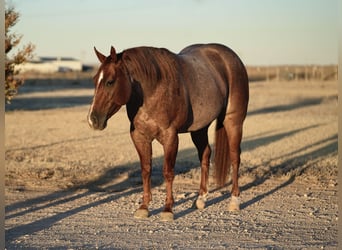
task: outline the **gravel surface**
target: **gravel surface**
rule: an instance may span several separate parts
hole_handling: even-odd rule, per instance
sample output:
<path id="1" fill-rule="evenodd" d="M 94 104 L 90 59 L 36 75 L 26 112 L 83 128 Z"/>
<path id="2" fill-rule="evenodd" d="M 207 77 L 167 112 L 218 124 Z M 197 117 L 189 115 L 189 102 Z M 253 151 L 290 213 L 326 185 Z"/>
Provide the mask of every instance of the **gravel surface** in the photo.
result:
<path id="1" fill-rule="evenodd" d="M 253 82 L 250 86 L 250 106 L 244 129 L 244 137 L 242 145 L 242 162 L 240 171 L 241 211 L 233 214 L 227 211 L 231 186 L 229 181 L 223 189 L 217 189 L 210 176 L 210 191 L 206 208 L 200 211 L 193 208 L 199 185 L 199 165 L 196 152 L 189 135 L 180 135 L 180 146 L 176 165 L 174 222 L 161 222 L 160 216 L 165 198 L 164 186 L 161 171 L 163 151 L 158 143 L 154 143 L 153 160 L 151 216 L 147 219 L 139 220 L 132 216 L 141 199 L 141 183 L 138 157 L 128 135 L 129 125 L 124 108 L 109 120 L 107 129 L 101 132 L 89 130 L 86 118 L 93 91 L 88 80 L 41 80 L 37 81 L 31 80 L 24 85 L 19 96 L 6 109 L 5 117 L 6 121 L 5 141 L 6 153 L 6 215 L 5 219 L 6 249 L 337 249 L 337 124 L 337 81 L 315 82 Z M 213 132 L 212 126 L 209 132 L 212 144 Z"/>

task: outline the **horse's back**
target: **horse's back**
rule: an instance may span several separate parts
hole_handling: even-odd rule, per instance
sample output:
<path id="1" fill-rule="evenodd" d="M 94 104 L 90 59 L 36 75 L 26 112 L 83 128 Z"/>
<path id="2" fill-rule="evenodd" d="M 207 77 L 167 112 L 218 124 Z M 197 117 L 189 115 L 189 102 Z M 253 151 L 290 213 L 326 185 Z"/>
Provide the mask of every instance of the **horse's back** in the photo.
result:
<path id="1" fill-rule="evenodd" d="M 210 57 L 211 55 L 218 54 L 228 59 L 229 58 L 233 60 L 236 60 L 232 58 L 238 58 L 238 57 L 234 51 L 228 47 L 222 44 L 214 43 L 210 43 L 208 44 L 194 44 L 186 47 L 179 52 L 179 55 L 191 55 L 189 54 L 196 55 L 200 55 Z"/>
<path id="2" fill-rule="evenodd" d="M 241 77 L 245 78 L 244 81 L 248 81 L 247 73 L 245 67 L 240 59 L 236 53 L 228 47 L 221 44 L 212 43 L 210 44 L 197 44 L 191 45 L 187 47 L 180 51 L 179 55 L 185 57 L 193 57 L 197 59 L 206 61 L 213 66 L 215 71 L 219 71 L 220 74 L 225 73 L 228 75 L 232 76 L 235 71 Z"/>

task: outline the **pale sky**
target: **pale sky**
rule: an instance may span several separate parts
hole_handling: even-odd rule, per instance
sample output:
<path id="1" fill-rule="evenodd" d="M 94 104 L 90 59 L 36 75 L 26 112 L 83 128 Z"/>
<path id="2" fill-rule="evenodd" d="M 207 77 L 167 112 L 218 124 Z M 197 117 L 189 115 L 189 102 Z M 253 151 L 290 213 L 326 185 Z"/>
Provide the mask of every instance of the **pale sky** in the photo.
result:
<path id="1" fill-rule="evenodd" d="M 63 56 L 79 58 L 86 63 L 97 63 L 97 59 L 93 51 L 94 46 L 107 55 L 112 44 L 118 52 L 131 47 L 142 46 L 164 47 L 174 52 L 178 52 L 188 45 L 196 43 L 207 43 L 212 42 L 225 44 L 237 52 L 246 65 L 301 64 L 338 64 L 338 0 L 166 0 L 57 0 L 6 0 L 7 3 L 14 6 L 21 16 L 18 23 L 12 30 L 17 33 L 23 35 L 22 43 L 31 42 L 36 45 L 35 55 L 40 56 Z"/>

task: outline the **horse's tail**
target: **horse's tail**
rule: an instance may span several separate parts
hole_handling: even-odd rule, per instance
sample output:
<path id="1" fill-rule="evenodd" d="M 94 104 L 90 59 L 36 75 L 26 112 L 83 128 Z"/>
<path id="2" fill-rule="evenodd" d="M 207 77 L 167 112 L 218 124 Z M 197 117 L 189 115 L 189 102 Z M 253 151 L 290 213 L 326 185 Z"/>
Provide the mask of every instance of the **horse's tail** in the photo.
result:
<path id="1" fill-rule="evenodd" d="M 229 139 L 223 124 L 223 119 L 218 118 L 216 123 L 215 144 L 215 149 L 214 164 L 215 162 L 214 178 L 218 186 L 221 187 L 226 183 L 228 175 L 230 171 L 230 167 L 231 163 L 229 153 L 229 145 L 228 141 Z"/>

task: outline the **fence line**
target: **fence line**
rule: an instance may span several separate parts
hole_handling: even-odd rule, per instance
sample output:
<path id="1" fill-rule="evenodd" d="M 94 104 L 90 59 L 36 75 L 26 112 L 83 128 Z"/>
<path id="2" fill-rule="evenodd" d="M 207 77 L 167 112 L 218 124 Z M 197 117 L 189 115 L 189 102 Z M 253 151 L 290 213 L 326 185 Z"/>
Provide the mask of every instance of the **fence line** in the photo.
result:
<path id="1" fill-rule="evenodd" d="M 296 66 L 295 66 L 248 66 L 247 69 L 250 81 L 271 81 L 269 80 L 285 81 L 300 80 L 309 81 L 318 80 L 316 81 L 337 80 L 338 78 L 338 66 L 336 65 L 321 66 L 321 65 Z"/>

